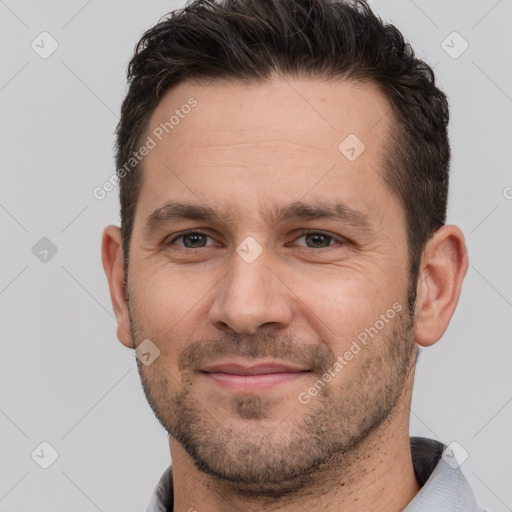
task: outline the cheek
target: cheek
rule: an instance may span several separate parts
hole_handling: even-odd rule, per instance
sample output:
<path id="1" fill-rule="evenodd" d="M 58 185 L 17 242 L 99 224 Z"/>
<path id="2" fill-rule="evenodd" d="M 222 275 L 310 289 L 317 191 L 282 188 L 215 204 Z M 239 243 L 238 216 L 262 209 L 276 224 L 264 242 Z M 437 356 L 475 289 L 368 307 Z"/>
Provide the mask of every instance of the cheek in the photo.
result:
<path id="1" fill-rule="evenodd" d="M 371 327 L 379 320 L 381 315 L 391 310 L 394 315 L 393 304 L 398 304 L 404 308 L 403 299 L 405 291 L 397 281 L 391 283 L 389 278 L 376 272 L 372 274 L 368 268 L 361 272 L 353 272 L 348 269 L 327 273 L 323 276 L 317 274 L 314 279 L 302 277 L 297 277 L 292 288 L 302 304 L 301 314 L 308 317 L 308 321 L 321 336 L 324 340 L 329 340 L 333 352 L 339 352 L 345 349 L 348 344 L 366 329 Z"/>
<path id="2" fill-rule="evenodd" d="M 151 268 L 147 268 L 130 278 L 130 292 L 136 305 L 136 322 L 141 331 L 140 335 L 158 340 L 166 340 L 166 350 L 169 339 L 196 339 L 199 331 L 198 317 L 204 318 L 207 313 L 207 301 L 211 299 L 210 295 L 223 275 L 211 270 L 198 274 L 197 270 L 175 269 L 164 263 Z"/>

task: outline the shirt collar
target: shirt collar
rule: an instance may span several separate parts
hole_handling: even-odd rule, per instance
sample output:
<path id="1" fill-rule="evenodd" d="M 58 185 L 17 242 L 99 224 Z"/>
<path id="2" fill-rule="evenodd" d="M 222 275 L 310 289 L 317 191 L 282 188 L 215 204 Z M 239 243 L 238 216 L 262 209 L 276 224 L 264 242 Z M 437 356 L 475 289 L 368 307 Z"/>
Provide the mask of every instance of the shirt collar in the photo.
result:
<path id="1" fill-rule="evenodd" d="M 415 497 L 404 510 L 404 512 L 435 512 L 439 511 L 448 512 L 485 512 L 476 502 L 473 493 L 456 460 L 452 451 L 440 442 L 425 438 L 411 437 L 411 451 L 417 480 L 422 487 Z M 431 472 L 424 484 L 418 473 L 421 469 Z"/>
<path id="2" fill-rule="evenodd" d="M 421 488 L 418 493 L 404 510 L 404 512 L 486 512 L 477 505 L 473 494 L 460 468 L 451 456 L 443 457 L 446 447 L 440 442 L 430 439 L 418 437 L 410 437 L 412 459 L 416 478 Z M 162 475 L 151 496 L 146 512 L 173 512 L 173 491 L 172 466 L 169 466 Z"/>

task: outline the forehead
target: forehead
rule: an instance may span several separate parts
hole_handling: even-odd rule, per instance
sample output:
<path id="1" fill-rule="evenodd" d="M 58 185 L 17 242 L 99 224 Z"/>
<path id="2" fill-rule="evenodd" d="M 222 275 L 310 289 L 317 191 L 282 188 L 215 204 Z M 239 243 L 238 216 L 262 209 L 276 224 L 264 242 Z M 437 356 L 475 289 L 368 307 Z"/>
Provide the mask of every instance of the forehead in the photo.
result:
<path id="1" fill-rule="evenodd" d="M 183 82 L 166 92 L 150 118 L 148 133 L 155 130 L 163 131 L 160 137 L 185 149 L 190 149 L 191 144 L 206 144 L 211 141 L 218 145 L 224 143 L 251 142 L 258 133 L 267 142 L 280 135 L 282 140 L 305 148 L 336 149 L 343 136 L 353 133 L 368 145 L 386 131 L 388 123 L 382 121 L 392 112 L 388 100 L 376 85 L 368 82 L 295 78 L 281 76 L 272 78 L 268 82 L 257 84 L 229 81 L 214 81 L 209 83 Z M 192 140 L 190 131 L 189 127 L 194 131 Z"/>
<path id="2" fill-rule="evenodd" d="M 142 188 L 137 209 L 143 216 L 149 215 L 154 208 L 178 197 L 208 204 L 222 202 L 236 212 L 255 207 L 267 201 L 281 204 L 302 200 L 309 194 L 319 201 L 325 196 L 338 194 L 340 199 L 356 208 L 381 202 L 378 195 L 389 194 L 382 177 L 384 173 L 382 162 L 392 118 L 390 105 L 384 94 L 374 85 L 368 83 L 275 77 L 263 84 L 251 84 L 216 80 L 208 85 L 185 81 L 167 92 L 151 116 L 146 134 L 152 141 L 154 146 L 144 159 Z"/>

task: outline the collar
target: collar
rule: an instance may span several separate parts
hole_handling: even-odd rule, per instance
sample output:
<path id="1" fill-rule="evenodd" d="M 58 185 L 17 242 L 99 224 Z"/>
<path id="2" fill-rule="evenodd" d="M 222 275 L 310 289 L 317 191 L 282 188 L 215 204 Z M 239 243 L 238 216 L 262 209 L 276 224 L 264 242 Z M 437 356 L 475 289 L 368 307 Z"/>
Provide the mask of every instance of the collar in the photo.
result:
<path id="1" fill-rule="evenodd" d="M 459 466 L 453 463 L 449 464 L 442 455 L 447 446 L 435 440 L 419 437 L 411 437 L 410 442 L 413 465 L 416 478 L 421 488 L 418 493 L 404 510 L 404 512 L 486 512 L 477 505 L 473 494 Z M 153 492 L 146 512 L 173 512 L 173 489 L 172 466 L 169 466 L 163 474 Z"/>

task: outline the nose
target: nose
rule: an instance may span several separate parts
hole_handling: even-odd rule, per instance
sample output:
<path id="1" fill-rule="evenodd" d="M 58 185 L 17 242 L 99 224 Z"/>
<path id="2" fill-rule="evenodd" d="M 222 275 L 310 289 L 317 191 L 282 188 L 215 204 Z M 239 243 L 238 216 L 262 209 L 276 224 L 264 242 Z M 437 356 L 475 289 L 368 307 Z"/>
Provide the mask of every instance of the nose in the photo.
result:
<path id="1" fill-rule="evenodd" d="M 271 259 L 263 252 L 255 261 L 247 262 L 237 253 L 233 253 L 230 270 L 216 287 L 216 294 L 210 309 L 209 318 L 212 325 L 223 331 L 234 331 L 241 334 L 254 334 L 261 328 L 271 326 L 276 329 L 283 329 L 290 324 L 293 314 L 293 293 L 280 276 L 277 265 L 272 265 Z"/>

